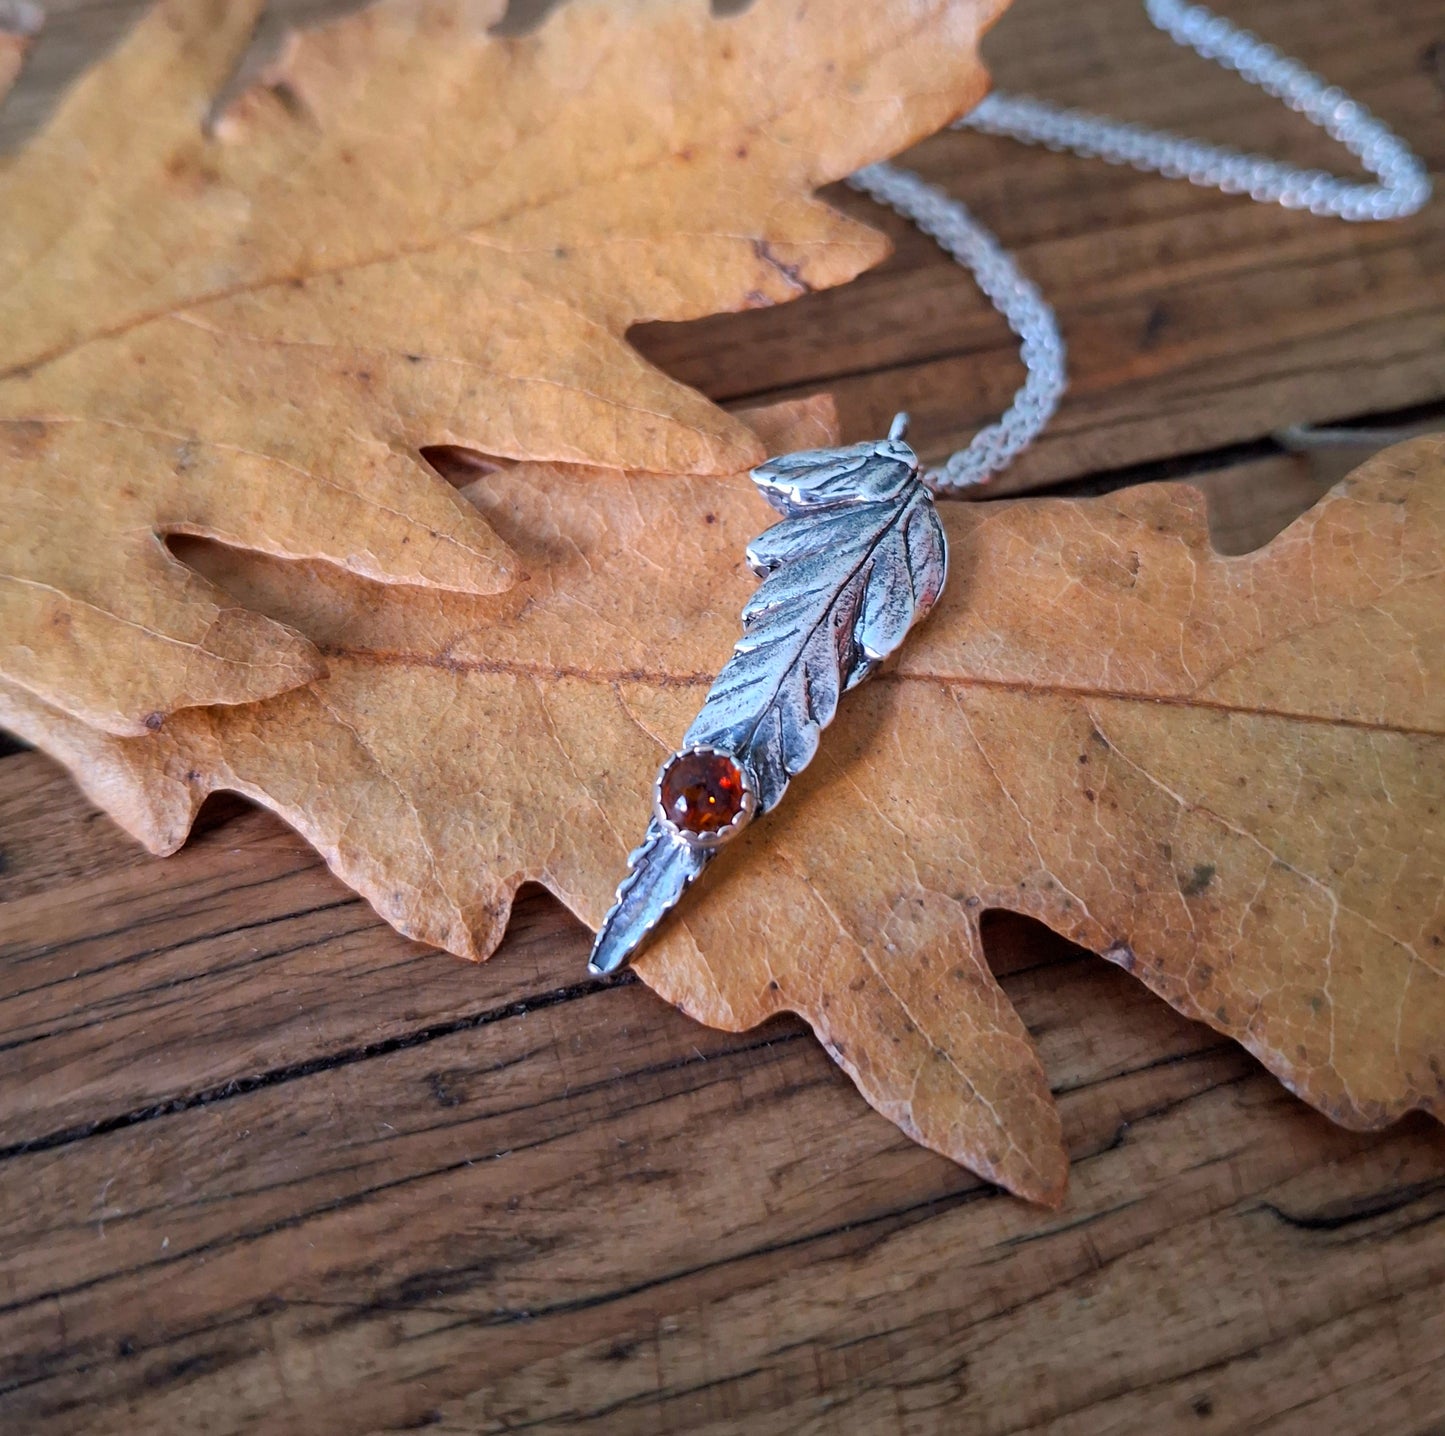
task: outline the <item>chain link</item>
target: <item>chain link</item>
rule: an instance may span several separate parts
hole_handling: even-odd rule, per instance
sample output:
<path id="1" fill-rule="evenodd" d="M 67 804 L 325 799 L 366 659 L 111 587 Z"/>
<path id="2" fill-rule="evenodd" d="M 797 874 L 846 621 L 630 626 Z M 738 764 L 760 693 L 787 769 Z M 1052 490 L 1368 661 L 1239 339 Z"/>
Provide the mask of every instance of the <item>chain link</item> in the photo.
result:
<path id="1" fill-rule="evenodd" d="M 1427 171 L 1409 147 L 1367 109 L 1255 35 L 1188 0 L 1144 0 L 1149 19 L 1174 40 L 1282 101 L 1351 152 L 1378 182 L 1352 180 L 1023 97 L 994 93 L 954 125 L 1169 177 L 1265 202 L 1358 223 L 1404 218 L 1421 210 L 1432 192 Z M 933 492 L 947 496 L 990 479 L 1027 448 L 1053 417 L 1066 386 L 1065 347 L 1054 310 L 988 230 L 959 202 L 913 173 L 889 164 L 875 164 L 853 175 L 848 184 L 912 221 L 973 275 L 979 287 L 1019 338 L 1027 378 L 1004 415 L 925 477 Z"/>

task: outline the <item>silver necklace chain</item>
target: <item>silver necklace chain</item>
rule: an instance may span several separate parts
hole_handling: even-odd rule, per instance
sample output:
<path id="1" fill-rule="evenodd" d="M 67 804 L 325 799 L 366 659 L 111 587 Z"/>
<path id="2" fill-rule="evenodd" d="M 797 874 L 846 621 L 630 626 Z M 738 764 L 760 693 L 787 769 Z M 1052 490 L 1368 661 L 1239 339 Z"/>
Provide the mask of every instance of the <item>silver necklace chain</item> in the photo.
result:
<path id="1" fill-rule="evenodd" d="M 1426 168 L 1407 145 L 1365 107 L 1250 32 L 1187 0 L 1144 0 L 1149 19 L 1175 41 L 1279 99 L 1350 151 L 1377 181 L 1356 181 L 1019 96 L 994 93 L 953 126 L 1065 151 L 1316 214 L 1360 223 L 1403 218 L 1421 209 L 1432 191 Z M 949 496 L 990 479 L 1028 447 L 1053 417 L 1066 387 L 1066 350 L 1054 310 L 989 231 L 962 204 L 908 170 L 881 162 L 855 173 L 847 183 L 913 222 L 972 274 L 979 287 L 1019 338 L 1026 379 L 1007 411 L 924 479 L 936 495 Z"/>

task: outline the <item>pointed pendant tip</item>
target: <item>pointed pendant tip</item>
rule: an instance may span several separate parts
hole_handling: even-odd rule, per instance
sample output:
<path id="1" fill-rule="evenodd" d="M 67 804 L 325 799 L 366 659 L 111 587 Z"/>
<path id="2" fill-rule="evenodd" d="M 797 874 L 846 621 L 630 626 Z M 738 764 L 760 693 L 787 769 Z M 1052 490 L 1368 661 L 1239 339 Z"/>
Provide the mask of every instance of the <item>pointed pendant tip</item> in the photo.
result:
<path id="1" fill-rule="evenodd" d="M 888 438 L 893 441 L 905 441 L 910 422 L 910 415 L 905 411 L 899 411 L 894 417 L 889 429 Z"/>
<path id="2" fill-rule="evenodd" d="M 610 953 L 599 957 L 595 948 L 587 966 L 588 975 L 597 978 L 605 978 L 614 974 L 627 965 L 630 959 L 630 953 L 615 949 Z"/>
<path id="3" fill-rule="evenodd" d="M 637 944 L 618 934 L 616 920 L 617 914 L 615 909 L 608 916 L 595 938 L 588 962 L 588 974 L 597 978 L 605 978 L 614 974 L 628 964 Z"/>

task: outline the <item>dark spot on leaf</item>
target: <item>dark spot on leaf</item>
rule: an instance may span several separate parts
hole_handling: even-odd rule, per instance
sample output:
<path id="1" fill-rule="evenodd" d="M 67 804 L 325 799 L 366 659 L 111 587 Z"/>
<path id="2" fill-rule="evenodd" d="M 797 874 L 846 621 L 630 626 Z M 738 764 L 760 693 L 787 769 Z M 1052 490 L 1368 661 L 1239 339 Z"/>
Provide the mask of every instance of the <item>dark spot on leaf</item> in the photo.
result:
<path id="1" fill-rule="evenodd" d="M 152 732 L 160 730 L 164 723 L 164 715 L 159 712 L 152 712 L 146 716 L 143 722 L 145 728 Z"/>
<path id="2" fill-rule="evenodd" d="M 776 979 L 771 979 L 768 984 L 768 990 L 772 991 L 776 991 L 780 990 L 780 986 Z"/>
<path id="3" fill-rule="evenodd" d="M 1186 897 L 1199 896 L 1211 885 L 1217 870 L 1213 864 L 1196 864 L 1190 874 L 1186 875 L 1181 874 L 1178 879 L 1180 891 Z"/>
<path id="4" fill-rule="evenodd" d="M 294 119 L 305 120 L 309 114 L 306 104 L 294 86 L 285 78 L 274 81 L 269 87 L 272 95 L 284 111 Z M 354 157 L 346 150 L 339 155 L 343 163 L 354 163 Z"/>
<path id="5" fill-rule="evenodd" d="M 713 513 L 709 513 L 705 515 L 705 522 L 710 525 L 716 523 L 716 515 Z"/>
<path id="6" fill-rule="evenodd" d="M 1092 802 L 1096 801 L 1097 796 L 1094 790 L 1087 788 L 1083 790 L 1084 795 L 1088 801 Z"/>
<path id="7" fill-rule="evenodd" d="M 50 436 L 49 427 L 43 422 L 32 418 L 0 422 L 0 436 L 3 440 L 3 450 L 16 458 L 30 457 L 39 453 L 44 447 Z"/>
<path id="8" fill-rule="evenodd" d="M 784 261 L 775 253 L 767 240 L 762 238 L 755 238 L 752 243 L 753 250 L 758 259 L 782 276 L 797 293 L 811 293 L 811 287 L 803 275 L 800 264 L 790 264 Z"/>
<path id="9" fill-rule="evenodd" d="M 1116 940 L 1100 954 L 1126 971 L 1133 971 L 1136 961 L 1136 955 L 1129 944 L 1122 940 Z"/>
<path id="10" fill-rule="evenodd" d="M 1206 1393 L 1195 1397 L 1191 1404 L 1191 1408 L 1197 1417 L 1206 1418 L 1212 1415 L 1214 1410 L 1212 1399 Z"/>

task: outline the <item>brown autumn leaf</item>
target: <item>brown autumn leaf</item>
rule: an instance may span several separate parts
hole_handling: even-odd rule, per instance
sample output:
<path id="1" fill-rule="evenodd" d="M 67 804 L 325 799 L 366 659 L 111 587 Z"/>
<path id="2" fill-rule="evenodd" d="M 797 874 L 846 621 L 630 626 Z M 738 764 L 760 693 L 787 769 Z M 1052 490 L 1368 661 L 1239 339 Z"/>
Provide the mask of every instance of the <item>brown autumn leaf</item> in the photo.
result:
<path id="1" fill-rule="evenodd" d="M 0 672 L 38 697 L 115 734 L 136 734 L 186 705 L 251 701 L 306 681 L 320 666 L 303 637 L 242 607 L 169 557 L 162 538 L 189 533 L 288 558 L 323 558 L 369 578 L 481 594 L 505 589 L 513 571 L 503 545 L 421 458 L 425 446 L 463 444 L 488 453 L 696 473 L 734 472 L 763 457 L 747 427 L 646 364 L 622 337 L 631 324 L 774 303 L 845 280 L 884 255 L 885 240 L 813 198 L 814 189 L 937 129 L 982 94 L 977 37 L 1005 0 L 898 0 L 860 8 L 850 0 L 761 0 L 737 18 L 714 20 L 705 0 L 572 0 L 529 37 L 491 36 L 505 0 L 388 0 L 299 38 L 272 74 L 208 127 L 207 114 L 249 38 L 263 0 L 159 0 L 116 53 L 84 76 L 47 127 L 0 172 Z"/>
<path id="2" fill-rule="evenodd" d="M 951 588 L 895 665 L 851 697 L 783 806 L 729 849 L 637 966 L 645 982 L 707 1024 L 742 1030 L 783 1009 L 805 1016 L 870 1102 L 913 1136 L 1018 1193 L 1057 1203 L 1066 1177 L 1058 1118 L 1033 1045 L 984 961 L 977 920 L 991 906 L 1028 913 L 1124 967 L 1182 1011 L 1240 1040 L 1299 1095 L 1347 1126 L 1378 1127 L 1416 1106 L 1442 1116 L 1445 998 L 1441 919 L 1445 616 L 1438 555 L 1445 536 L 1445 440 L 1428 440 L 1376 458 L 1260 552 L 1226 559 L 1210 550 L 1202 496 L 1187 486 L 1148 486 L 1093 500 L 944 505 L 952 552 Z M 525 464 L 478 478 L 464 491 L 526 564 L 515 590 L 489 599 L 376 589 L 342 573 L 195 546 L 191 559 L 249 604 L 305 632 L 327 657 L 329 678 L 259 705 L 179 714 L 155 737 L 115 740 L 10 691 L 0 718 L 63 760 L 95 799 L 157 853 L 175 849 L 208 791 L 235 788 L 280 812 L 400 931 L 478 958 L 499 943 L 517 885 L 535 879 L 595 926 L 648 815 L 650 778 L 682 733 L 736 637 L 738 611 L 754 585 L 740 555 L 773 514 L 746 479 L 666 479 Z M 831 409 L 816 401 L 755 416 L 759 434 L 774 451 L 831 442 Z"/>

